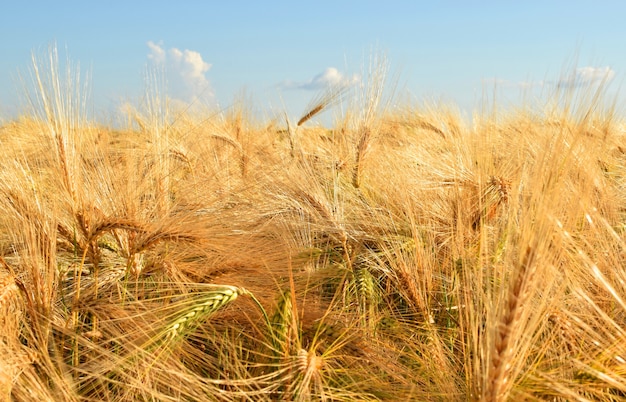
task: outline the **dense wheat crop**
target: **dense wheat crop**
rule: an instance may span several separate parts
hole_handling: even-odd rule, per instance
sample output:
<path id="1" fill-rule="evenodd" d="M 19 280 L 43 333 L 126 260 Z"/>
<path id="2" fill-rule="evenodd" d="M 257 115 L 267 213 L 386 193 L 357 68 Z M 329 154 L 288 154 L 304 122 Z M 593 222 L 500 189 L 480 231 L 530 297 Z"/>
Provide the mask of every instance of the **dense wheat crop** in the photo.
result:
<path id="1" fill-rule="evenodd" d="M 242 103 L 224 111 L 197 115 L 168 109 L 166 100 L 153 93 L 146 104 L 126 111 L 127 127 L 111 128 L 86 120 L 77 76 L 57 73 L 54 54 L 48 63 L 35 64 L 34 112 L 0 126 L 0 396 L 10 401 L 380 400 L 622 400 L 626 395 L 626 190 L 626 147 L 621 117 L 590 90 L 582 98 L 574 93 L 557 94 L 542 105 L 474 116 L 470 124 L 450 108 L 385 107 L 383 70 L 371 74 L 362 95 L 335 89 L 319 96 L 294 124 L 282 119 L 259 123 Z M 341 100 L 349 109 L 330 130 L 314 125 L 318 113 L 330 110 Z"/>

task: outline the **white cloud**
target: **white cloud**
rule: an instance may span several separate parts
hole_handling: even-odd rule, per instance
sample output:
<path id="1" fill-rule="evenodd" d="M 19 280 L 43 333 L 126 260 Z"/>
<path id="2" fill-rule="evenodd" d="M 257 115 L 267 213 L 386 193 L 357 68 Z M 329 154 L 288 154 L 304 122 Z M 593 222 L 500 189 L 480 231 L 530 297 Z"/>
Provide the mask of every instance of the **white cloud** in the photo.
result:
<path id="1" fill-rule="evenodd" d="M 163 63 L 165 60 L 165 50 L 160 46 L 151 41 L 148 41 L 147 44 L 150 50 L 150 55 L 149 53 L 148 58 L 152 60 L 156 63 Z"/>
<path id="2" fill-rule="evenodd" d="M 487 78 L 483 78 L 481 81 L 483 86 L 490 87 L 506 87 L 515 86 L 515 82 L 499 78 L 491 77 Z"/>
<path id="3" fill-rule="evenodd" d="M 591 85 L 598 85 L 605 84 L 611 81 L 615 77 L 615 72 L 610 66 L 600 67 L 587 66 L 575 69 L 570 75 L 555 81 L 518 81 L 520 82 L 496 78 L 486 78 L 482 80 L 483 86 L 494 86 L 500 88 L 509 88 L 530 89 L 535 87 L 539 88 L 555 85 L 561 88 L 566 88 L 585 87 Z"/>
<path id="4" fill-rule="evenodd" d="M 541 87 L 546 83 L 543 81 L 539 81 L 535 82 L 531 81 L 514 81 L 497 78 L 486 78 L 481 80 L 484 87 L 488 87 L 509 88 L 530 89 L 534 87 Z"/>
<path id="5" fill-rule="evenodd" d="M 559 80 L 557 84 L 560 87 L 581 87 L 592 85 L 598 85 L 605 84 L 611 81 L 615 75 L 615 72 L 610 66 L 600 67 L 587 66 L 578 68 L 569 77 Z"/>
<path id="6" fill-rule="evenodd" d="M 576 79 L 584 83 L 597 83 L 605 81 L 606 82 L 610 81 L 614 77 L 615 73 L 609 66 L 601 67 L 596 67 L 586 66 L 588 67 L 577 68 L 575 73 Z"/>
<path id="7" fill-rule="evenodd" d="M 200 53 L 192 50 L 172 48 L 165 50 L 162 45 L 149 41 L 147 45 L 149 49 L 148 59 L 152 61 L 158 68 L 164 69 L 167 81 L 167 89 L 170 96 L 186 101 L 190 101 L 200 97 L 208 99 L 214 95 L 209 81 L 206 76 L 212 65 L 204 61 Z"/>
<path id="8" fill-rule="evenodd" d="M 318 74 L 311 79 L 305 82 L 295 82 L 289 81 L 283 82 L 280 86 L 287 89 L 316 90 L 324 89 L 332 86 L 343 87 L 353 86 L 359 82 L 359 76 L 355 74 L 348 77 L 344 75 L 335 68 L 333 67 L 327 67 L 322 73 Z"/>

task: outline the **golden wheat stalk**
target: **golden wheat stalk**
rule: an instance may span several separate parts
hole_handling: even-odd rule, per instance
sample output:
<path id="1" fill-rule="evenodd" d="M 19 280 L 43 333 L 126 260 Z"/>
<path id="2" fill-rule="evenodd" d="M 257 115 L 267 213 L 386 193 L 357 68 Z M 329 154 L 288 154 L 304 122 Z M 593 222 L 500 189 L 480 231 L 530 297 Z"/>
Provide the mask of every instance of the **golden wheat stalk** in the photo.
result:
<path id="1" fill-rule="evenodd" d="M 361 131 L 358 143 L 356 149 L 356 160 L 354 169 L 353 174 L 353 185 L 355 188 L 359 188 L 361 184 L 361 177 L 363 166 L 363 162 L 370 145 L 371 131 L 368 127 L 364 127 Z"/>
<path id="2" fill-rule="evenodd" d="M 446 139 L 446 134 L 440 129 L 433 124 L 429 122 L 418 117 L 419 120 L 416 123 L 416 127 L 422 129 L 433 132 L 439 135 L 444 139 Z"/>
<path id="3" fill-rule="evenodd" d="M 56 157 L 63 185 L 75 204 L 78 200 L 76 177 L 77 168 L 76 149 L 77 143 L 76 130 L 81 124 L 81 112 L 85 111 L 79 101 L 84 98 L 80 95 L 87 88 L 80 88 L 79 83 L 80 74 L 68 66 L 65 79 L 63 80 L 59 70 L 60 65 L 56 45 L 52 45 L 48 51 L 48 62 L 40 62 L 33 53 L 31 57 L 35 84 L 38 92 L 41 117 L 48 132 L 55 145 Z M 41 67 L 50 69 L 47 74 Z"/>
<path id="4" fill-rule="evenodd" d="M 511 183 L 511 181 L 499 176 L 490 176 L 490 177 L 485 187 L 476 202 L 472 216 L 472 228 L 476 230 L 480 228 L 483 224 L 493 220 L 498 214 L 500 208 L 508 203 Z"/>
<path id="5" fill-rule="evenodd" d="M 64 282 L 66 289 L 65 297 L 72 298 L 78 296 L 81 301 L 91 297 L 97 298 L 98 292 L 105 290 L 116 282 L 122 280 L 126 276 L 127 266 L 123 265 L 117 265 L 104 269 L 100 269 L 92 274 L 85 275 L 77 270 L 72 277 L 67 278 Z"/>
<path id="6" fill-rule="evenodd" d="M 239 162 L 242 174 L 242 176 L 245 176 L 247 172 L 247 166 L 249 162 L 249 157 L 246 153 L 244 149 L 238 140 L 236 140 L 225 135 L 216 134 L 212 134 L 208 136 L 213 139 L 221 141 L 229 145 L 234 148 L 238 152 L 240 156 L 240 160 Z"/>
<path id="7" fill-rule="evenodd" d="M 315 106 L 309 111 L 301 117 L 301 118 L 297 123 L 298 128 L 300 126 L 313 117 L 322 111 L 326 106 L 326 104 L 322 103 L 320 103 Z"/>
<path id="8" fill-rule="evenodd" d="M 12 274 L 0 278 L 0 322 L 3 332 L 4 337 L 0 336 L 0 338 L 9 343 L 18 341 L 19 327 L 19 316 L 20 316 L 17 305 L 19 293 L 19 289 Z"/>
<path id="9" fill-rule="evenodd" d="M 313 194 L 301 189 L 296 189 L 294 194 L 296 198 L 303 200 L 317 212 L 321 218 L 331 225 L 336 234 L 336 237 L 345 247 L 348 239 L 348 235 L 346 231 L 335 217 L 330 207 L 324 202 L 320 200 Z"/>
<path id="10" fill-rule="evenodd" d="M 394 272 L 398 283 L 398 287 L 414 309 L 418 312 L 422 312 L 426 314 L 428 311 L 426 303 L 422 292 L 416 282 L 416 275 L 412 273 L 410 267 L 403 261 L 399 258 L 398 265 Z"/>
<path id="11" fill-rule="evenodd" d="M 495 331 L 495 338 L 492 350 L 488 382 L 484 401 L 503 401 L 511 386 L 510 372 L 512 367 L 511 360 L 514 355 L 515 333 L 519 326 L 524 304 L 529 296 L 528 285 L 533 276 L 536 254 L 533 248 L 528 246 L 522 261 L 511 283 L 503 314 L 500 318 Z"/>
<path id="12" fill-rule="evenodd" d="M 306 122 L 327 108 L 341 101 L 343 94 L 347 91 L 348 87 L 344 86 L 330 86 L 317 97 L 313 99 L 306 111 L 299 120 L 296 125 L 298 127 L 302 126 Z"/>
<path id="13" fill-rule="evenodd" d="M 325 363 L 324 358 L 316 354 L 314 350 L 308 350 L 300 349 L 297 356 L 296 363 L 298 370 L 303 377 L 302 382 L 299 387 L 301 391 L 296 393 L 296 400 L 309 400 L 311 395 L 311 391 L 319 395 L 323 393 L 322 378 L 321 371 Z"/>

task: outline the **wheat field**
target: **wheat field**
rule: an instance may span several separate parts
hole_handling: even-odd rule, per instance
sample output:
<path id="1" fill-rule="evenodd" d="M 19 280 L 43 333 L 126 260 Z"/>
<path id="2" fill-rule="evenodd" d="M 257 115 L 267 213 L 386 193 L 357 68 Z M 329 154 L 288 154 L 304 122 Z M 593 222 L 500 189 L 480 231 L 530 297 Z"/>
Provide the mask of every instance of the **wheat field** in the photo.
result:
<path id="1" fill-rule="evenodd" d="M 541 104 L 475 115 L 469 122 L 451 107 L 391 107 L 384 97 L 385 69 L 374 69 L 358 94 L 337 87 L 319 95 L 302 115 L 292 120 L 283 116 L 260 121 L 243 101 L 215 114 L 168 109 L 167 100 L 153 92 L 144 104 L 124 110 L 123 128 L 89 122 L 79 76 L 59 71 L 54 57 L 34 64 L 33 112 L 0 126 L 0 399 L 20 401 L 162 401 L 365 400 L 504 401 L 508 400 L 615 401 L 626 399 L 626 146 L 621 116 L 604 102 L 601 89 L 554 94 Z M 315 123 L 320 113 L 334 113 L 339 101 L 349 105 L 329 130 Z"/>

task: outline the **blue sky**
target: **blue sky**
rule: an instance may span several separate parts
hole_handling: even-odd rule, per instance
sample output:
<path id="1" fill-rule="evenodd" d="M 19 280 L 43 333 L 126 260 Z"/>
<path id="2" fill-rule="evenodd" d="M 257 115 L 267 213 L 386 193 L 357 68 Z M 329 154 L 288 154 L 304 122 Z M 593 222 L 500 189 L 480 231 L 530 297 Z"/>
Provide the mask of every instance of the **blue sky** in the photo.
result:
<path id="1" fill-rule="evenodd" d="M 44 55 L 49 45 L 56 42 L 62 60 L 69 56 L 91 79 L 91 102 L 96 110 L 114 110 L 122 102 L 137 100 L 144 94 L 147 67 L 157 65 L 166 70 L 169 94 L 172 98 L 187 100 L 199 95 L 225 109 L 243 90 L 255 105 L 270 110 L 285 108 L 295 114 L 300 113 L 321 87 L 329 83 L 351 85 L 360 77 L 373 49 L 386 55 L 395 83 L 395 92 L 400 99 L 454 103 L 465 111 L 478 107 L 484 93 L 493 93 L 494 83 L 503 103 L 516 104 L 522 90 L 537 92 L 573 73 L 579 80 L 593 82 L 605 77 L 610 79 L 612 92 L 618 92 L 626 71 L 626 25 L 622 21 L 626 11 L 626 2 L 558 1 L 307 1 L 108 1 L 15 1 L 2 4 L 0 15 L 0 117 L 10 115 L 20 108 L 25 90 L 17 78 L 20 73 L 28 77 L 31 54 Z"/>

